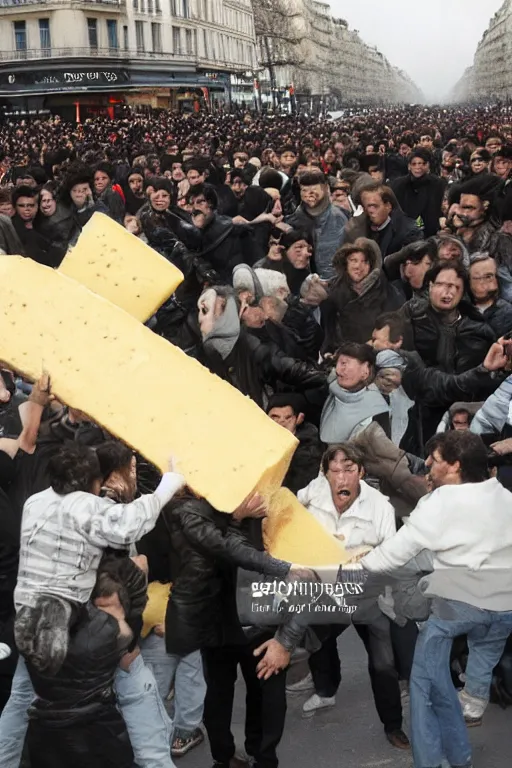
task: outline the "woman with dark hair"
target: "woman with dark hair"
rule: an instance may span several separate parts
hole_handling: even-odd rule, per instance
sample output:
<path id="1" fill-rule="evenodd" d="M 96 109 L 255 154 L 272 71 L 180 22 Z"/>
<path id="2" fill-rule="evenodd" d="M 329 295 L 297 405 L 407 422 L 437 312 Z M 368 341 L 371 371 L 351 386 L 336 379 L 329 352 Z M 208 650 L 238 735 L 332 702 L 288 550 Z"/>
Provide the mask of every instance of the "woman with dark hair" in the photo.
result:
<path id="1" fill-rule="evenodd" d="M 131 169 L 127 176 L 123 191 L 125 198 L 125 208 L 126 214 L 133 216 L 137 215 L 140 210 L 147 200 L 144 189 L 144 169 L 135 167 Z"/>
<path id="2" fill-rule="evenodd" d="M 39 201 L 39 213 L 35 221 L 35 229 L 42 235 L 51 242 L 52 246 L 60 250 L 64 256 L 70 243 L 77 232 L 77 225 L 70 207 L 66 206 L 58 199 L 56 186 L 54 182 L 47 182 L 41 189 Z"/>
<path id="3" fill-rule="evenodd" d="M 118 184 L 114 184 L 114 171 L 113 166 L 105 162 L 97 164 L 94 170 L 93 181 L 93 194 L 95 201 L 101 200 L 108 209 L 108 215 L 119 223 L 123 223 L 125 212 L 125 203 L 124 192 Z"/>

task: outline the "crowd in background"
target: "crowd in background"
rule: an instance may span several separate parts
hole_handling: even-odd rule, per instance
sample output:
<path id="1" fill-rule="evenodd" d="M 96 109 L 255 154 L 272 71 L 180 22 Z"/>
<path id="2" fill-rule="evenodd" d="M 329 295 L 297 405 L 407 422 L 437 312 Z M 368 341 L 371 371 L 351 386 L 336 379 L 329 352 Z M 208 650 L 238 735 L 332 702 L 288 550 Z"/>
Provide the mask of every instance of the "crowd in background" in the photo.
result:
<path id="1" fill-rule="evenodd" d="M 375 548 L 360 562 L 369 573 L 392 573 L 408 564 L 407 585 L 433 573 L 427 594 L 409 602 L 400 589 L 374 600 L 375 613 L 355 626 L 367 651 L 375 705 L 390 745 L 413 750 L 415 768 L 439 768 L 443 759 L 460 768 L 473 765 L 465 726 L 481 724 L 490 698 L 503 704 L 512 702 L 512 596 L 501 576 L 512 567 L 512 375 L 512 116 L 506 107 L 364 109 L 337 121 L 290 115 L 130 114 L 69 125 L 56 117 L 0 125 L 0 253 L 21 255 L 56 269 L 96 212 L 106 214 L 181 269 L 185 279 L 147 325 L 256 402 L 274 420 L 300 440 L 284 483 L 322 525 L 349 546 Z M 302 707 L 307 716 L 333 706 L 341 678 L 336 640 L 346 625 L 306 628 L 292 621 L 276 628 L 245 626 L 236 612 L 236 583 L 241 570 L 289 579 L 312 575 L 300 565 L 275 560 L 263 550 L 262 499 L 247 499 L 231 520 L 194 495 L 175 469 L 163 476 L 83 415 L 51 399 L 51 382 L 40 382 L 32 389 L 6 368 L 0 389 L 0 680 L 0 751 L 2 768 L 19 768 L 26 736 L 31 768 L 165 767 L 203 741 L 203 722 L 216 768 L 275 768 L 285 721 L 287 695 L 310 694 Z M 245 753 L 236 755 L 230 724 L 238 665 L 248 688 Z M 59 572 L 59 558 L 89 578 L 79 593 L 54 593 L 46 578 Z M 299 646 L 309 651 L 309 676 L 286 687 L 286 671 Z M 138 525 L 129 526 L 105 511 L 122 502 L 127 521 L 138 503 Z M 411 689 L 411 734 L 404 733 L 401 710 Z M 101 514 L 109 518 L 93 541 L 87 520 Z M 163 707 L 173 689 L 174 728 Z"/>

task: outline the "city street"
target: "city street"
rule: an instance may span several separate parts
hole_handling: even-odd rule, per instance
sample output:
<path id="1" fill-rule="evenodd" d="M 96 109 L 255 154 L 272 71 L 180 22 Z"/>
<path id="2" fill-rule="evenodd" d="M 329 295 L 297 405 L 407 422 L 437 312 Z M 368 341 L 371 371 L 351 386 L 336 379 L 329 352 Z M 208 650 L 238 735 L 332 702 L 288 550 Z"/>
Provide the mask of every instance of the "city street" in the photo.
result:
<path id="1" fill-rule="evenodd" d="M 306 697 L 290 695 L 286 728 L 280 750 L 280 768 L 387 768 L 412 768 L 411 753 L 392 748 L 387 742 L 373 704 L 364 648 L 354 631 L 347 631 L 340 639 L 339 644 L 343 667 L 343 680 L 335 707 L 308 719 L 302 719 L 301 706 Z M 512 710 L 503 710 L 493 704 L 487 712 L 483 727 L 471 729 L 471 739 L 474 746 L 474 768 L 503 768 L 509 764 L 512 747 Z M 209 768 L 212 762 L 206 743 L 175 763 L 178 768 Z M 233 731 L 238 745 L 243 745 L 243 683 L 239 683 L 235 710 Z M 295 680 L 300 670 L 294 667 L 290 673 Z"/>

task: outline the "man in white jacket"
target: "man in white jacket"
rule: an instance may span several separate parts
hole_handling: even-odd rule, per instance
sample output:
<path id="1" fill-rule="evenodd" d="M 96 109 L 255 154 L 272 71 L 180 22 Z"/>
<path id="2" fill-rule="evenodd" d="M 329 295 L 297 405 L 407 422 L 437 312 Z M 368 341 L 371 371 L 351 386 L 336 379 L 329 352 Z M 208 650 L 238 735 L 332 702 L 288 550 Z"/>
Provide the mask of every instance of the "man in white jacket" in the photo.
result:
<path id="1" fill-rule="evenodd" d="M 512 495 L 495 479 L 489 479 L 486 448 L 479 437 L 468 432 L 452 431 L 434 436 L 428 445 L 430 480 L 435 490 L 422 499 L 401 530 L 361 560 L 362 566 L 371 572 L 392 573 L 424 550 L 431 550 L 435 571 L 425 579 L 425 594 L 433 597 L 431 614 L 418 637 L 411 680 L 411 726 L 415 768 L 438 768 L 446 758 L 451 766 L 467 768 L 472 765 L 472 755 L 462 708 L 480 702 L 482 712 L 488 700 L 493 669 L 502 655 L 506 641 L 512 629 Z M 453 638 L 464 634 L 468 636 L 469 654 L 465 687 L 460 703 L 451 679 L 449 664 Z"/>
<path id="2" fill-rule="evenodd" d="M 349 442 L 330 446 L 323 457 L 321 474 L 297 494 L 299 500 L 328 532 L 341 539 L 349 549 L 363 546 L 374 547 L 392 537 L 396 531 L 395 512 L 387 497 L 364 482 L 363 454 L 358 447 Z M 354 627 L 362 640 L 368 653 L 370 674 L 376 708 L 390 743 L 397 748 L 407 749 L 410 743 L 402 729 L 402 712 L 399 682 L 395 662 L 388 618 L 380 613 L 377 618 L 368 624 L 354 623 Z M 309 658 L 311 675 L 288 688 L 290 693 L 314 692 L 302 707 L 306 715 L 335 704 L 335 694 L 341 682 L 340 662 L 337 647 L 337 639 L 351 624 L 334 624 L 315 628 L 323 646 Z"/>

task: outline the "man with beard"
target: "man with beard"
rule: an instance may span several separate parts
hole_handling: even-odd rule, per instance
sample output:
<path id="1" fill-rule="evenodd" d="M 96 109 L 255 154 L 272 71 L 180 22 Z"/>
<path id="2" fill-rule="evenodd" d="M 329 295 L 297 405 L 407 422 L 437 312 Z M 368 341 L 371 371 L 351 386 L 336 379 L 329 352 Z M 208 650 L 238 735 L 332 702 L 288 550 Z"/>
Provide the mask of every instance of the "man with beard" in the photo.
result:
<path id="1" fill-rule="evenodd" d="M 433 573 L 424 579 L 423 593 L 432 598 L 431 615 L 418 636 L 410 684 L 412 742 L 415 768 L 436 768 L 446 760 L 452 766 L 472 766 L 472 755 L 464 715 L 479 711 L 481 716 L 488 702 L 493 670 L 500 659 L 512 627 L 512 530 L 510 523 L 512 496 L 496 479 L 489 476 L 487 450 L 481 438 L 467 431 L 449 431 L 434 437 L 428 446 L 429 478 L 434 491 L 422 500 L 397 534 L 361 559 L 361 566 L 372 573 L 394 573 L 424 550 L 430 550 L 433 558 Z M 468 635 L 469 652 L 464 691 L 458 696 L 450 675 L 450 656 L 454 637 Z"/>
<path id="2" fill-rule="evenodd" d="M 447 222 L 451 229 L 463 240 L 470 254 L 486 252 L 495 259 L 498 267 L 498 275 L 501 281 L 501 297 L 508 301 L 512 300 L 512 237 L 504 232 L 498 231 L 493 221 L 494 212 L 493 205 L 496 193 L 497 178 L 488 174 L 482 174 L 477 177 L 451 188 L 449 197 L 450 211 Z"/>
<path id="3" fill-rule="evenodd" d="M 327 280 L 334 276 L 334 269 L 332 265 L 332 260 L 336 251 L 344 242 L 345 227 L 348 219 L 342 209 L 331 204 L 329 188 L 325 175 L 319 170 L 302 173 L 299 178 L 301 203 L 293 215 L 288 218 L 286 223 L 294 229 L 306 231 L 312 238 L 314 243 L 314 250 L 315 272 L 319 274 L 321 278 Z"/>
<path id="4" fill-rule="evenodd" d="M 323 456 L 321 474 L 297 494 L 299 500 L 329 533 L 343 540 L 348 549 L 363 546 L 373 547 L 392 537 L 396 533 L 395 512 L 387 498 L 364 482 L 363 453 L 351 443 L 342 443 L 330 447 Z M 354 623 L 354 627 L 365 645 L 369 661 L 369 669 L 375 704 L 389 742 L 397 748 L 407 749 L 410 743 L 402 729 L 402 712 L 398 674 L 395 667 L 389 620 L 380 612 L 370 624 Z M 334 706 L 336 692 L 341 682 L 340 663 L 336 639 L 348 628 L 349 624 L 335 624 L 314 628 L 323 646 L 309 657 L 311 675 L 288 688 L 289 692 L 298 693 L 315 690 L 303 706 L 303 713 L 310 715 L 321 709 Z"/>
<path id="5" fill-rule="evenodd" d="M 473 254 L 469 270 L 469 281 L 471 297 L 475 306 L 481 314 L 484 321 L 493 328 L 498 338 L 512 330 L 512 304 L 499 297 L 498 270 L 496 260 L 486 253 L 480 254 Z"/>

